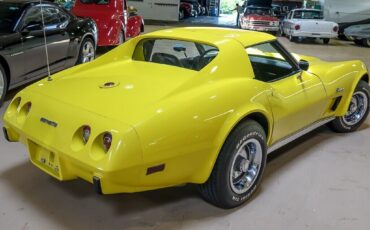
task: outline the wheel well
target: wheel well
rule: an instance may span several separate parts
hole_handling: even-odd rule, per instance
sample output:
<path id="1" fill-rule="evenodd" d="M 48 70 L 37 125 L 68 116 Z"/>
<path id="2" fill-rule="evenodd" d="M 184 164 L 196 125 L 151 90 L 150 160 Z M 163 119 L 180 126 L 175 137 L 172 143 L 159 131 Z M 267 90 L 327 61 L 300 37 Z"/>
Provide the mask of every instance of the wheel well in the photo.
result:
<path id="1" fill-rule="evenodd" d="M 366 75 L 362 76 L 361 80 L 366 82 L 369 83 L 369 78 L 368 74 L 364 74 Z"/>
<path id="2" fill-rule="evenodd" d="M 84 39 L 88 38 L 92 39 L 92 40 L 95 44 L 96 42 L 93 36 L 89 34 L 85 36 Z"/>
<path id="3" fill-rule="evenodd" d="M 246 120 L 249 119 L 253 120 L 257 122 L 261 125 L 265 132 L 267 138 L 269 135 L 269 123 L 267 119 L 262 113 L 256 112 L 254 113 L 252 113 L 243 118 L 238 124 L 240 124 Z"/>
<path id="4" fill-rule="evenodd" d="M 140 30 L 141 28 L 141 32 L 144 32 L 144 24 L 142 22 L 141 26 Z"/>
<path id="5" fill-rule="evenodd" d="M 8 84 L 8 88 L 9 88 L 10 80 L 10 70 L 8 64 L 5 59 L 1 56 L 0 57 L 0 64 L 4 69 Z"/>

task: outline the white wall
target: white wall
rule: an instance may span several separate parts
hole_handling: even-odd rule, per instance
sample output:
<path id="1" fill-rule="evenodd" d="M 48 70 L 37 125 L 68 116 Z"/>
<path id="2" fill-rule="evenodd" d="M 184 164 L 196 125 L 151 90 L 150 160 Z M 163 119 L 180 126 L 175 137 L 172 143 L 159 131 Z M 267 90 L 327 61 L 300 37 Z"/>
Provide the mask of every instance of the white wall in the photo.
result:
<path id="1" fill-rule="evenodd" d="M 144 19 L 156 20 L 171 21 L 178 21 L 179 7 L 180 0 L 150 0 L 134 1 L 130 1 L 128 0 L 127 3 L 129 6 L 133 6 L 138 10 L 138 14 L 139 14 L 144 17 Z"/>
<path id="2" fill-rule="evenodd" d="M 370 0 L 319 0 L 323 3 L 324 9 L 324 16 L 326 20 L 334 21 L 339 23 L 348 22 L 354 22 L 364 20 L 370 18 Z"/>

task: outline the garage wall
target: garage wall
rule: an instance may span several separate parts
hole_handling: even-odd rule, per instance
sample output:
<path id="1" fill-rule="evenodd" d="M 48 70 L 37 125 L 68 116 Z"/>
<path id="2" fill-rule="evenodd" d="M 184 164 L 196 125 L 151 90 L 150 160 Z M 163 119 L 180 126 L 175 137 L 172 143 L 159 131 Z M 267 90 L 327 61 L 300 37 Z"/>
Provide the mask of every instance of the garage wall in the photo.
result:
<path id="1" fill-rule="evenodd" d="M 138 13 L 144 17 L 144 19 L 154 20 L 173 21 L 178 21 L 179 7 L 180 0 L 136 0 L 132 1 L 127 1 L 128 5 L 130 6 L 134 6 L 138 11 Z"/>

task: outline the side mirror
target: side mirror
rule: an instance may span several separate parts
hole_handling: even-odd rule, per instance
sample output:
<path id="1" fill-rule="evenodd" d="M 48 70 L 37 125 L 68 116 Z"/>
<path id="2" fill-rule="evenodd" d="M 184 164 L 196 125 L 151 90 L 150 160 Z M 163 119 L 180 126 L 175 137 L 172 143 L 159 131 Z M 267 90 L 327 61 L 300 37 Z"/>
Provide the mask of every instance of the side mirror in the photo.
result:
<path id="1" fill-rule="evenodd" d="M 28 33 L 34 31 L 38 31 L 43 29 L 43 27 L 42 23 L 36 22 L 32 22 L 32 21 L 26 25 L 22 30 L 22 33 Z"/>
<path id="2" fill-rule="evenodd" d="M 173 48 L 174 51 L 181 52 L 185 52 L 186 51 L 186 47 L 180 44 L 176 44 Z"/>
<path id="3" fill-rule="evenodd" d="M 298 64 L 300 68 L 301 69 L 305 71 L 307 71 L 309 68 L 309 62 L 305 60 L 300 60 Z"/>

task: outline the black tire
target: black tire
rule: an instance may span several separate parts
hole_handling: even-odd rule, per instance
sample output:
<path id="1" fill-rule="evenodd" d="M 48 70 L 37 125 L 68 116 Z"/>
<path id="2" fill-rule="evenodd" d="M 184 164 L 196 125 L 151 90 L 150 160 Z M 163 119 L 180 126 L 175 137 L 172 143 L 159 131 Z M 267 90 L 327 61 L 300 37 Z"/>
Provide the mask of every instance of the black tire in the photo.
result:
<path id="1" fill-rule="evenodd" d="M 7 90 L 8 88 L 8 82 L 6 74 L 4 69 L 0 63 L 0 107 L 1 107 L 5 99 Z"/>
<path id="2" fill-rule="evenodd" d="M 200 192 L 203 198 L 210 203 L 218 207 L 225 209 L 233 208 L 241 205 L 249 199 L 253 195 L 261 180 L 266 163 L 266 153 L 267 149 L 266 140 L 266 135 L 260 124 L 252 120 L 247 120 L 234 129 L 226 140 L 220 152 L 209 179 L 203 184 L 198 186 Z M 235 168 L 239 168 L 234 163 L 236 162 L 238 151 L 240 148 L 244 148 L 243 144 L 249 141 L 255 141 L 259 143 L 260 153 L 260 160 L 261 160 L 259 169 L 251 184 L 247 187 L 245 192 L 241 193 L 236 193 L 232 187 L 231 175 L 236 172 L 232 169 L 233 164 Z M 236 177 L 244 180 L 244 175 L 240 176 Z M 248 163 L 251 158 L 251 155 L 249 155 Z M 250 165 L 248 164 L 248 169 Z"/>
<path id="3" fill-rule="evenodd" d="M 366 47 L 370 47 L 370 38 L 366 38 L 368 39 L 365 38 L 363 39 L 362 40 L 362 45 Z"/>
<path id="4" fill-rule="evenodd" d="M 361 45 L 362 47 L 363 43 L 361 39 L 355 39 L 354 42 L 356 45 Z"/>
<path id="5" fill-rule="evenodd" d="M 330 38 L 324 38 L 323 41 L 324 44 L 329 44 L 330 40 Z"/>
<path id="6" fill-rule="evenodd" d="M 185 13 L 183 9 L 180 9 L 179 14 L 179 20 L 183 20 L 185 17 Z"/>
<path id="7" fill-rule="evenodd" d="M 95 44 L 92 38 L 86 37 L 82 42 L 80 47 L 79 54 L 77 62 L 77 64 L 80 64 L 89 62 L 95 59 L 96 51 Z M 91 49 L 92 54 L 92 56 L 87 62 L 85 59 L 84 50 L 87 45 L 92 45 L 92 51 Z M 90 48 L 89 49 L 90 51 Z"/>
<path id="8" fill-rule="evenodd" d="M 358 94 L 360 94 L 367 97 L 367 106 L 366 110 L 362 116 L 360 120 L 353 124 L 348 124 L 348 122 L 346 122 L 346 116 L 344 116 L 338 117 L 327 125 L 334 131 L 340 133 L 345 133 L 352 132 L 356 130 L 360 127 L 367 117 L 369 113 L 370 103 L 370 87 L 368 83 L 364 81 L 360 81 L 357 86 L 355 90 L 353 95 Z M 349 108 L 350 110 L 351 106 L 350 104 Z"/>
<path id="9" fill-rule="evenodd" d="M 290 37 L 288 37 L 290 42 L 297 42 L 298 39 L 295 37 L 291 35 L 288 36 Z"/>

